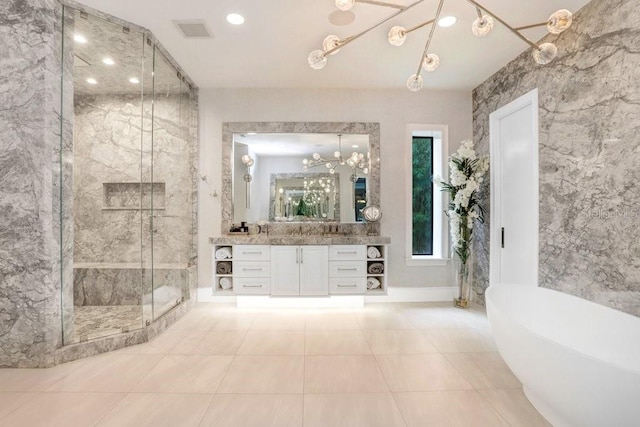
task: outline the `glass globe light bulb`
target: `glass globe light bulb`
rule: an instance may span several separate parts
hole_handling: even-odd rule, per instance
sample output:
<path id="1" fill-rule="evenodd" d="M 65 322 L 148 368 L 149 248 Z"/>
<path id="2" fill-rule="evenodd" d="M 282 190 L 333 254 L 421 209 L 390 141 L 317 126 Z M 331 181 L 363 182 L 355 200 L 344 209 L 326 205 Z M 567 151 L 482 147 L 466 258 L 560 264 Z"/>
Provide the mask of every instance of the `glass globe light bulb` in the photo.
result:
<path id="1" fill-rule="evenodd" d="M 334 157 L 336 158 L 340 158 L 341 154 L 339 151 L 335 151 L 334 153 Z"/>
<path id="2" fill-rule="evenodd" d="M 324 39 L 323 44 L 323 48 L 324 52 L 331 50 L 340 46 L 340 39 L 338 36 L 334 35 L 329 35 Z M 337 49 L 330 53 L 330 55 L 334 55 L 340 51 L 340 49 Z"/>
<path id="3" fill-rule="evenodd" d="M 324 68 L 327 62 L 327 58 L 323 50 L 318 49 L 311 52 L 308 57 L 308 64 L 312 69 L 317 70 Z"/>
<path id="4" fill-rule="evenodd" d="M 350 9 L 354 6 L 355 2 L 355 0 L 335 0 L 335 4 L 338 9 L 344 11 L 346 11 Z"/>
<path id="5" fill-rule="evenodd" d="M 364 154 L 362 153 L 358 153 L 358 158 L 359 160 L 363 160 L 364 158 Z"/>
<path id="6" fill-rule="evenodd" d="M 557 47 L 552 43 L 544 43 L 539 46 L 539 48 L 533 51 L 533 55 L 534 59 L 538 64 L 545 65 L 553 61 L 557 55 Z"/>
<path id="7" fill-rule="evenodd" d="M 488 15 L 482 15 L 482 17 L 477 17 L 474 21 L 472 25 L 472 33 L 477 37 L 483 37 L 487 35 L 492 29 L 494 25 L 494 22 L 492 17 Z"/>
<path id="8" fill-rule="evenodd" d="M 319 153 L 315 152 L 317 153 L 313 153 L 313 156 L 312 154 L 313 159 L 317 161 L 318 159 L 319 161 L 321 157 Z"/>
<path id="9" fill-rule="evenodd" d="M 332 164 L 328 162 L 326 164 L 326 168 L 329 169 L 333 168 L 332 167 Z"/>
<path id="10" fill-rule="evenodd" d="M 436 70 L 439 66 L 440 62 L 439 57 L 435 54 L 427 54 L 424 58 L 422 64 L 423 69 L 424 69 L 428 72 L 432 72 Z"/>
<path id="11" fill-rule="evenodd" d="M 572 23 L 572 13 L 566 9 L 562 9 L 555 12 L 550 16 L 547 24 L 547 28 L 549 32 L 554 34 L 558 34 L 564 31 L 570 27 Z"/>
<path id="12" fill-rule="evenodd" d="M 354 167 L 355 165 L 354 160 L 353 162 L 352 158 L 349 158 L 347 161 L 347 165 L 350 167 Z"/>
<path id="13" fill-rule="evenodd" d="M 408 78 L 407 83 L 407 87 L 410 91 L 415 92 L 419 91 L 423 87 L 424 83 L 423 79 L 421 75 L 413 74 Z"/>
<path id="14" fill-rule="evenodd" d="M 389 31 L 387 37 L 390 44 L 394 46 L 399 46 L 403 45 L 407 37 L 406 30 L 403 26 L 393 26 Z"/>
<path id="15" fill-rule="evenodd" d="M 330 169 L 329 173 L 331 174 L 335 174 L 335 169 Z"/>
<path id="16" fill-rule="evenodd" d="M 241 157 L 241 161 L 245 164 L 247 164 L 251 159 L 251 157 L 247 154 L 246 154 Z"/>
<path id="17" fill-rule="evenodd" d="M 366 168 L 363 168 L 362 172 L 364 173 L 362 174 L 368 174 L 368 168 L 364 167 Z"/>
<path id="18" fill-rule="evenodd" d="M 254 161 L 253 159 L 250 159 L 249 162 L 246 163 L 247 167 L 249 167 L 253 166 L 255 162 Z"/>
<path id="19" fill-rule="evenodd" d="M 307 160 L 306 158 L 302 160 L 303 165 L 307 165 L 309 161 L 308 162 L 308 158 Z"/>

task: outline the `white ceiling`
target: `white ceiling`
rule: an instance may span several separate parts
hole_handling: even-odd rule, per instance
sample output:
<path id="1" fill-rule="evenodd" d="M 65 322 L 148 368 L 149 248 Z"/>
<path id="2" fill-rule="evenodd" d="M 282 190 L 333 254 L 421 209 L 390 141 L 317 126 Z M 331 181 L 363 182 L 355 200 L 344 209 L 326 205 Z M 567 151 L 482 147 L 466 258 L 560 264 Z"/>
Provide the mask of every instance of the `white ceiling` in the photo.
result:
<path id="1" fill-rule="evenodd" d="M 337 10 L 332 0 L 82 0 L 84 4 L 150 29 L 200 88 L 404 88 L 407 78 L 416 71 L 429 30 L 428 26 L 411 33 L 403 47 L 392 47 L 386 40 L 386 33 L 393 24 L 411 27 L 434 17 L 438 0 L 427 0 L 355 41 L 330 58 L 324 70 L 311 70 L 306 61 L 310 51 L 320 48 L 325 35 L 335 34 L 343 38 L 357 33 L 393 13 L 394 9 L 359 3 L 353 8 L 355 20 L 347 26 L 336 26 L 329 22 L 329 14 Z M 430 51 L 438 54 L 441 62 L 440 69 L 425 75 L 425 88 L 470 90 L 486 79 L 527 48 L 526 44 L 496 22 L 493 32 L 485 38 L 475 38 L 469 29 L 477 12 L 466 0 L 445 0 L 442 15 L 455 15 L 459 22 L 450 28 L 437 28 Z M 482 4 L 513 26 L 521 26 L 545 21 L 554 10 L 565 8 L 575 13 L 588 0 L 479 0 Z M 172 20 L 204 19 L 213 35 L 213 39 L 184 39 Z M 246 19 L 245 25 L 233 26 L 224 21 L 229 12 L 241 13 Z M 544 28 L 525 32 L 530 39 L 537 40 L 545 34 Z M 407 6 L 412 0 L 394 0 Z"/>

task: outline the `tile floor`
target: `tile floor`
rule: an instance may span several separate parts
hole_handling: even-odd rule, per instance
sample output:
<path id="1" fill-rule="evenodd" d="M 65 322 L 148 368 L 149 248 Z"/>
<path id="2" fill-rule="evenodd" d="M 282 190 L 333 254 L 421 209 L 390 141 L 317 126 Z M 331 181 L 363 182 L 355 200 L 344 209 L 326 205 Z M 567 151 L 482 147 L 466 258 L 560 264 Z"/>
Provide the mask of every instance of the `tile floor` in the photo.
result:
<path id="1" fill-rule="evenodd" d="M 370 304 L 359 310 L 312 309 L 308 310 L 259 310 L 239 309 L 232 305 L 202 303 L 152 342 L 47 369 L 0 369 L 0 426 L 233 426 L 279 427 L 396 426 L 549 426 L 523 396 L 521 385 L 508 369 L 497 352 L 485 314 L 480 308 L 456 309 L 447 304 Z"/>

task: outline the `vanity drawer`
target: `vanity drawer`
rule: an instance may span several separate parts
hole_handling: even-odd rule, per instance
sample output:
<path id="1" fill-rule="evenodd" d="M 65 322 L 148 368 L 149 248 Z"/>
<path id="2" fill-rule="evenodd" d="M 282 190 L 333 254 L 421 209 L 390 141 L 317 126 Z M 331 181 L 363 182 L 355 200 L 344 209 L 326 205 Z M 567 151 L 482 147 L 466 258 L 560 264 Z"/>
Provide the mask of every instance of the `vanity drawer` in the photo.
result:
<path id="1" fill-rule="evenodd" d="M 329 248 L 329 260 L 358 260 L 366 260 L 366 245 L 331 245 Z"/>
<path id="2" fill-rule="evenodd" d="M 270 245 L 235 245 L 233 248 L 233 256 L 235 261 L 268 261 L 270 258 Z"/>
<path id="3" fill-rule="evenodd" d="M 366 261 L 329 261 L 329 277 L 337 278 L 354 277 L 359 277 L 364 278 L 366 275 L 366 267 L 367 269 Z"/>
<path id="4" fill-rule="evenodd" d="M 366 291 L 366 278 L 329 278 L 329 294 L 364 294 Z"/>
<path id="5" fill-rule="evenodd" d="M 264 278 L 246 278 L 234 278 L 234 284 L 233 288 L 235 293 L 241 295 L 245 295 L 249 294 L 254 295 L 266 295 L 270 294 L 270 280 L 268 277 Z"/>
<path id="6" fill-rule="evenodd" d="M 233 272 L 235 277 L 270 277 L 270 261 L 234 261 Z"/>

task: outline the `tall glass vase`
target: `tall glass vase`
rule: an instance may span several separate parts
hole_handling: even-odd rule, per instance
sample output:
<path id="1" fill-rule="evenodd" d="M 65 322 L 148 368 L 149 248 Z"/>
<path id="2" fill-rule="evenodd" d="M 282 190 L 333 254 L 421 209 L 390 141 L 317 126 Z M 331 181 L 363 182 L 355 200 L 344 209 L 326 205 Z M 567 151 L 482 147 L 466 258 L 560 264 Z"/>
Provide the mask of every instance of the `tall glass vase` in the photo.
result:
<path id="1" fill-rule="evenodd" d="M 464 263 L 458 256 L 455 256 L 456 277 L 457 295 L 454 299 L 454 307 L 465 308 L 469 305 L 471 284 L 470 271 L 470 260 L 469 256 Z"/>

